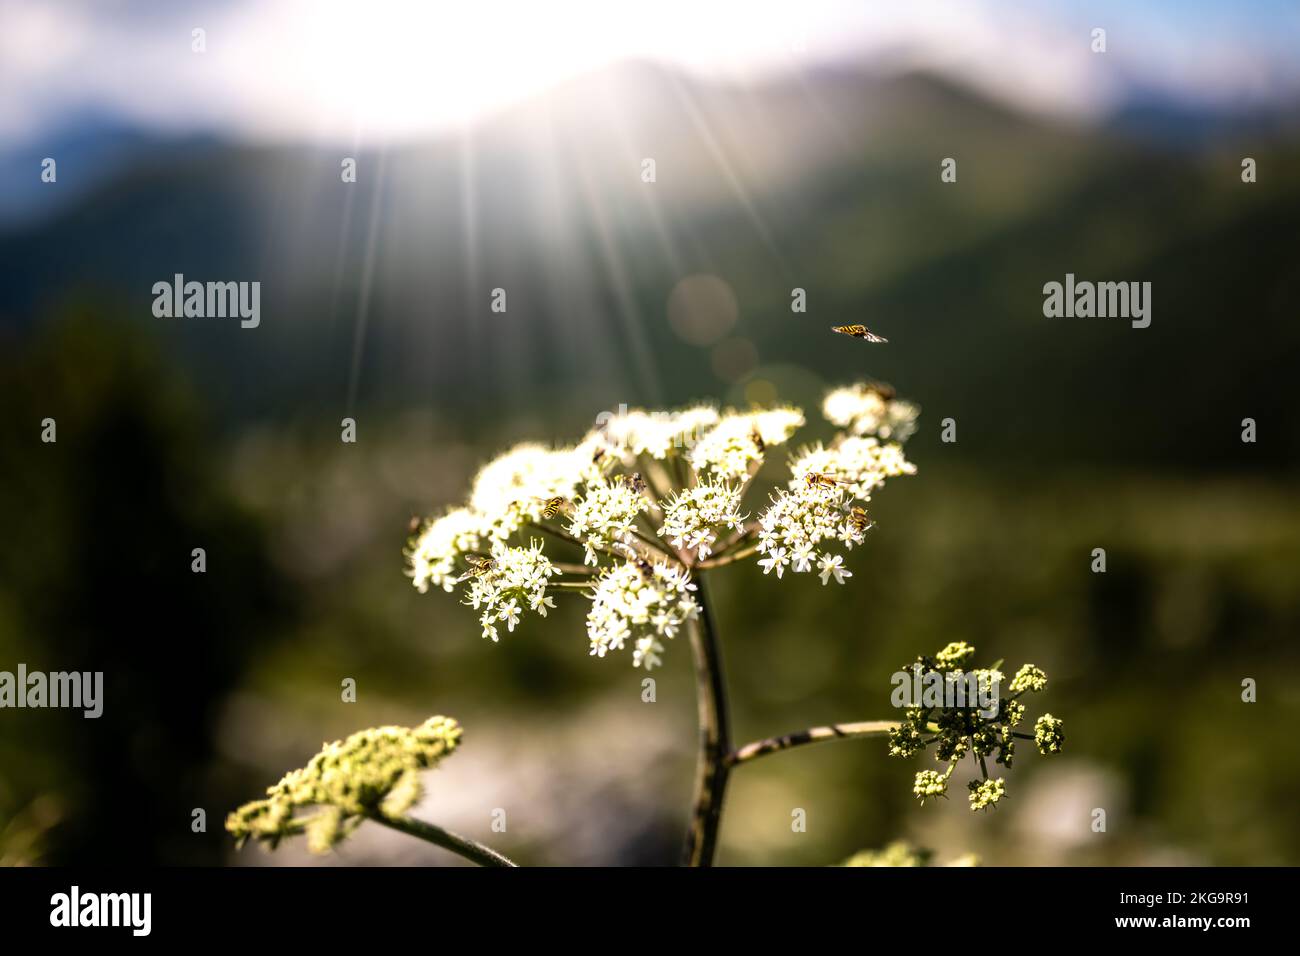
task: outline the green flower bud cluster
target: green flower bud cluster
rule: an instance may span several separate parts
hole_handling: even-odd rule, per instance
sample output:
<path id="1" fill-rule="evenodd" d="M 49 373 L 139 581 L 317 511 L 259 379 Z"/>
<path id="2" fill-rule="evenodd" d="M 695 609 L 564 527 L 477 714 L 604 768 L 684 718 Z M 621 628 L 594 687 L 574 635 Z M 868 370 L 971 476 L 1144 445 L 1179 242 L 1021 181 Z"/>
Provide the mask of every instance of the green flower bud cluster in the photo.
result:
<path id="1" fill-rule="evenodd" d="M 360 731 L 343 740 L 328 744 L 302 769 L 291 771 L 267 791 L 267 798 L 246 804 L 228 815 L 226 827 L 240 846 L 251 837 L 273 848 L 285 837 L 305 831 L 312 852 L 326 852 L 348 835 L 369 815 L 401 816 L 417 802 L 422 794 L 420 772 L 433 767 L 459 746 L 462 730 L 453 718 L 433 716 L 416 728 L 388 726 Z M 297 812 L 313 808 L 317 811 L 301 817 Z"/>
<path id="2" fill-rule="evenodd" d="M 971 810 L 980 810 L 996 804 L 1005 795 L 1005 784 L 1003 778 L 981 780 L 972 780 L 967 784 L 970 791 Z"/>
<path id="3" fill-rule="evenodd" d="M 1060 753 L 1064 742 L 1063 723 L 1048 713 L 1039 718 L 1035 725 L 1035 742 L 1041 753 L 1046 754 Z"/>
<path id="4" fill-rule="evenodd" d="M 934 860 L 934 851 L 914 845 L 904 840 L 897 840 L 880 850 L 862 850 L 841 863 L 841 867 L 924 867 L 938 865 L 950 867 L 979 866 L 979 859 L 973 854 L 968 854 L 958 857 L 943 864 L 936 864 Z"/>
<path id="5" fill-rule="evenodd" d="M 1003 777 L 990 778 L 987 759 L 1007 767 L 1012 766 L 1018 740 L 1033 740 L 1042 755 L 1061 753 L 1064 741 L 1063 722 L 1047 713 L 1036 720 L 1033 735 L 1015 730 L 1025 719 L 1026 707 L 1017 698 L 1046 689 L 1047 675 L 1035 665 L 1026 664 L 1017 671 L 1007 686 L 1009 694 L 1002 696 L 1003 675 L 1000 661 L 989 669 L 964 670 L 975 656 L 975 649 L 964 642 L 952 642 L 932 657 L 920 657 L 909 669 L 919 683 L 928 675 L 941 674 L 943 687 L 963 686 L 979 690 L 964 697 L 967 706 L 914 706 L 906 709 L 900 725 L 889 733 L 889 751 L 892 756 L 911 757 L 934 745 L 936 759 L 947 766 L 941 771 L 924 770 L 917 773 L 912 791 L 922 802 L 938 797 L 946 797 L 949 783 L 959 761 L 969 754 L 978 767 L 979 777 L 968 782 L 970 810 L 975 811 L 996 806 L 1007 794 Z M 997 695 L 993 716 L 986 704 Z"/>

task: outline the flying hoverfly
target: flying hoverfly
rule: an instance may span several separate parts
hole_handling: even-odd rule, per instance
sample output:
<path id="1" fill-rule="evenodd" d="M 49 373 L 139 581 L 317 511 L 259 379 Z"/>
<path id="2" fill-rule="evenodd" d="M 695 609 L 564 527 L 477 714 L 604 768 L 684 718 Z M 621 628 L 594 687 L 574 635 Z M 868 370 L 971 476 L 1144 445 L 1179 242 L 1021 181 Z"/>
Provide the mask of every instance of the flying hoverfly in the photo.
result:
<path id="1" fill-rule="evenodd" d="M 873 343 L 885 343 L 889 341 L 885 338 L 870 331 L 866 326 L 859 324 L 852 325 L 836 326 L 832 327 L 832 331 L 842 334 L 861 339 Z"/>
<path id="2" fill-rule="evenodd" d="M 629 475 L 624 477 L 624 481 L 633 492 L 640 494 L 644 492 L 647 487 L 646 483 L 639 472 L 634 472 Z"/>
<path id="3" fill-rule="evenodd" d="M 541 512 L 541 517 L 548 520 L 554 518 L 565 511 L 569 505 L 567 499 L 562 496 L 555 496 L 545 501 L 544 506 Z"/>

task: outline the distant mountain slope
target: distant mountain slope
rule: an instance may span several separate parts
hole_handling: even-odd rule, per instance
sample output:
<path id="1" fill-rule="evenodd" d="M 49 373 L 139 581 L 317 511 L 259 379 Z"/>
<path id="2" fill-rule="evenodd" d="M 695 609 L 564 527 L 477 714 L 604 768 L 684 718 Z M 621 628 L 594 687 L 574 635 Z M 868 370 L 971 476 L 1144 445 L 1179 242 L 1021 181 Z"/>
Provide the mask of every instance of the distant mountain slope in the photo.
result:
<path id="1" fill-rule="evenodd" d="M 895 380 L 925 405 L 928 420 L 960 419 L 958 453 L 996 458 L 1218 465 L 1239 459 L 1234 437 L 1246 414 L 1269 423 L 1257 459 L 1280 466 L 1300 459 L 1300 427 L 1277 383 L 1292 375 L 1297 362 L 1295 240 L 1300 222 L 1300 148 L 1292 141 L 1228 143 L 1191 152 L 1117 130 L 1040 124 L 926 76 L 882 80 L 839 71 L 751 90 L 702 83 L 643 66 L 576 82 L 459 137 L 359 157 L 360 182 L 341 184 L 337 149 L 153 147 L 85 199 L 37 227 L 0 239 L 5 320 L 21 329 L 70 297 L 91 296 L 156 328 L 232 422 L 326 407 L 430 404 L 478 415 L 529 414 L 543 395 L 563 418 L 628 403 L 742 392 L 717 379 L 708 350 L 683 343 L 665 320 L 665 302 L 680 277 L 702 271 L 725 278 L 739 302 L 739 320 L 731 332 L 757 347 L 760 372 L 815 400 L 818 383 L 867 374 Z M 255 332 L 218 321 L 153 319 L 150 286 L 179 272 L 192 279 L 261 280 L 263 322 Z M 1152 281 L 1153 326 L 1139 331 L 1118 320 L 1048 320 L 1042 316 L 1042 285 L 1070 272 L 1087 279 Z M 865 320 L 891 338 L 889 346 L 868 347 L 828 334 L 829 323 Z M 1240 183 L 1240 156 L 1259 160 L 1260 182 Z M 940 160 L 958 159 L 958 183 L 940 182 Z M 505 316 L 488 310 L 490 289 L 509 293 Z M 793 287 L 807 289 L 809 311 L 790 313 Z M 640 179 L 646 157 L 656 160 L 656 182 Z"/>

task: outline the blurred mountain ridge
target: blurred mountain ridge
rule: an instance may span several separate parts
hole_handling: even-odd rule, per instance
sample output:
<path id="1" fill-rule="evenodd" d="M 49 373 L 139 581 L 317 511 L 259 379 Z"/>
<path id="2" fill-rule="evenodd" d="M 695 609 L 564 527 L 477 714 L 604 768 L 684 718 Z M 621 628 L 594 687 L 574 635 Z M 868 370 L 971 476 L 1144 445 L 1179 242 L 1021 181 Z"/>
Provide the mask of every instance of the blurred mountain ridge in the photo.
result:
<path id="1" fill-rule="evenodd" d="M 1298 284 L 1290 262 L 1300 211 L 1300 143 L 1281 125 L 1243 124 L 1222 140 L 1162 138 L 1123 114 L 1112 128 L 1041 121 L 928 74 L 887 78 L 837 69 L 748 87 L 708 82 L 640 63 L 574 81 L 451 138 L 357 154 L 359 182 L 342 183 L 338 148 L 150 143 L 79 201 L 0 237 L 6 276 L 0 317 L 17 337 L 68 296 L 107 300 L 154 329 L 231 423 L 317 410 L 435 404 L 460 415 L 531 415 L 541 394 L 566 422 L 605 407 L 718 395 L 743 401 L 745 385 L 714 374 L 711 349 L 682 342 L 664 316 L 676 282 L 697 272 L 721 276 L 736 296 L 739 318 L 729 334 L 757 351 L 756 377 L 780 379 L 791 366 L 827 383 L 869 375 L 893 380 L 928 408 L 959 416 L 979 433 L 982 452 L 1004 458 L 1032 446 L 1037 456 L 1213 466 L 1233 458 L 1236 425 L 1245 414 L 1275 422 L 1261 461 L 1284 467 L 1300 458 L 1300 432 L 1270 381 L 1296 365 L 1300 342 L 1288 312 Z M 1070 272 L 1082 279 L 1153 282 L 1153 327 L 1136 331 L 1121 320 L 1044 320 L 1041 286 Z M 164 320 L 151 316 L 152 285 L 181 272 L 188 279 L 261 281 L 263 320 L 256 331 L 224 319 Z M 827 333 L 828 324 L 863 320 L 892 339 L 888 347 L 862 347 Z M 1199 449 L 1161 438 L 1191 428 L 1220 438 Z M 1258 160 L 1259 183 L 1241 183 L 1241 156 Z M 790 312 L 791 289 L 807 290 L 808 313 Z M 958 182 L 940 182 L 940 161 L 957 159 Z M 494 288 L 508 291 L 506 315 L 489 310 Z M 642 182 L 644 159 L 655 160 L 655 182 Z M 1089 394 L 1087 420 L 1079 420 L 1079 393 Z"/>

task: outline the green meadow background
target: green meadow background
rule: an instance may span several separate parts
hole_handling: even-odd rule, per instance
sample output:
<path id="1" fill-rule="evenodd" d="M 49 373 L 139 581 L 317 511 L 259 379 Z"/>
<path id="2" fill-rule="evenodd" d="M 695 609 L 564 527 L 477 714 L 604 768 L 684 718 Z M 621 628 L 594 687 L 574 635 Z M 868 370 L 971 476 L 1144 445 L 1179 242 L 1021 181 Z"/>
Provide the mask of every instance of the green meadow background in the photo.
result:
<path id="1" fill-rule="evenodd" d="M 220 821 L 330 740 L 368 726 L 452 714 L 466 726 L 465 747 L 432 776 L 419 814 L 494 845 L 526 864 L 668 864 L 678 859 L 695 754 L 693 685 L 686 639 L 671 643 L 650 705 L 627 655 L 588 657 L 581 599 L 490 644 L 452 596 L 417 594 L 401 572 L 406 520 L 458 502 L 479 464 L 519 439 L 576 440 L 603 410 L 709 399 L 742 406 L 779 397 L 805 406 L 814 438 L 823 391 L 864 377 L 888 380 L 923 409 L 909 453 L 920 471 L 877 494 L 868 546 L 850 556 L 851 583 L 824 590 L 813 575 L 772 580 L 750 561 L 712 575 L 738 736 L 743 741 L 830 721 L 889 718 L 890 674 L 917 655 L 965 639 L 988 661 L 1036 662 L 1053 680 L 1034 705 L 1066 720 L 1067 752 L 1051 761 L 1026 752 L 1008 775 L 1010 799 L 994 813 L 971 815 L 962 796 L 922 809 L 909 792 L 920 762 L 888 758 L 882 740 L 837 742 L 767 758 L 734 774 L 721 838 L 720 863 L 824 865 L 898 838 L 994 864 L 1295 864 L 1300 861 L 1296 722 L 1300 715 L 1300 430 L 1296 402 L 1300 142 L 1292 125 L 1136 116 L 1093 127 L 1026 117 L 927 74 L 884 80 L 825 70 L 809 89 L 779 82 L 743 91 L 639 65 L 584 79 L 488 121 L 475 134 L 471 177 L 462 141 L 436 140 L 359 156 L 360 182 L 340 184 L 337 152 L 186 139 L 150 142 L 74 204 L 0 234 L 0 668 L 104 670 L 108 697 L 101 720 L 51 710 L 0 713 L 0 863 L 455 863 L 443 852 L 367 827 L 333 855 L 313 860 L 301 846 L 234 852 Z M 153 318 L 151 285 L 178 272 L 194 279 L 262 281 L 262 324 Z M 1042 286 L 1070 272 L 1081 279 L 1152 282 L 1152 324 L 1042 317 Z M 720 278 L 731 294 L 674 312 L 677 283 L 700 274 Z M 636 95 L 619 125 L 587 121 L 612 81 Z M 891 341 L 870 347 L 827 330 L 862 321 Z M 357 418 L 359 442 L 338 441 L 343 416 Z M 940 160 L 958 159 L 958 182 L 940 183 Z M 1257 159 L 1259 182 L 1241 182 L 1241 157 Z M 39 442 L 44 417 L 57 419 L 58 444 Z M 207 549 L 207 574 L 189 572 L 193 547 Z M 341 678 L 357 679 L 358 702 L 340 702 Z M 508 289 L 508 312 L 488 310 L 494 287 Z M 640 181 L 641 157 L 656 157 L 657 182 Z M 807 810 L 807 833 L 791 833 L 791 809 Z M 789 311 L 794 287 L 807 290 L 807 313 Z M 1258 702 L 1241 702 L 1242 679 L 1258 681 Z M 507 833 L 489 831 L 494 808 L 507 810 Z M 942 419 L 956 419 L 957 442 L 939 441 Z M 1245 417 L 1257 420 L 1258 442 L 1239 440 Z M 1096 547 L 1107 550 L 1106 574 L 1089 571 Z M 192 809 L 206 810 L 207 832 L 191 832 Z M 1107 810 L 1106 832 L 1092 832 L 1093 808 Z"/>

